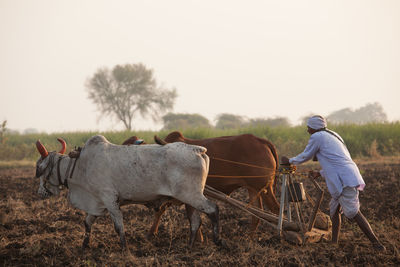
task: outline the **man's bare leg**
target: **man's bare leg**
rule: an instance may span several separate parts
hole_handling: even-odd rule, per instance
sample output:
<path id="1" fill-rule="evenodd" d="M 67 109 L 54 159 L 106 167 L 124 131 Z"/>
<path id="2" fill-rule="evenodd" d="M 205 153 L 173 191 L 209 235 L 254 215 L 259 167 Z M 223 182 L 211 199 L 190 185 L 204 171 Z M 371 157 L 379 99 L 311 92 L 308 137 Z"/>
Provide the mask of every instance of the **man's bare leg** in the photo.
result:
<path id="1" fill-rule="evenodd" d="M 355 220 L 360 228 L 372 243 L 375 249 L 383 251 L 385 250 L 385 248 L 380 242 L 374 233 L 370 225 L 366 219 L 362 214 L 360 211 L 359 211 L 353 219 Z"/>
<path id="2" fill-rule="evenodd" d="M 336 211 L 331 219 L 332 221 L 332 243 L 337 244 L 338 244 L 339 239 L 339 235 L 341 227 L 341 217 L 339 212 L 340 210 L 340 205 L 339 205 Z"/>

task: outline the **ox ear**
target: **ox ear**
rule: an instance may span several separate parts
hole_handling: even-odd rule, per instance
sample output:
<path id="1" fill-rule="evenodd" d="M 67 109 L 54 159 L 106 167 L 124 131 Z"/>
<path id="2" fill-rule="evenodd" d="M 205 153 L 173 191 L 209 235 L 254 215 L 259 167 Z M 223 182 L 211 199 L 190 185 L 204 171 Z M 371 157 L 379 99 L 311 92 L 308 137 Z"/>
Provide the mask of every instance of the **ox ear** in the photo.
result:
<path id="1" fill-rule="evenodd" d="M 48 155 L 49 154 L 47 150 L 44 146 L 40 141 L 41 140 L 37 140 L 36 145 L 38 152 L 41 154 L 42 158 L 46 158 Z"/>
<path id="2" fill-rule="evenodd" d="M 164 145 L 168 143 L 166 142 L 160 138 L 156 135 L 154 137 L 155 142 L 160 145 Z"/>
<path id="3" fill-rule="evenodd" d="M 136 136 L 131 136 L 131 137 L 125 140 L 122 145 L 131 145 L 135 143 L 138 139 Z"/>
<path id="4" fill-rule="evenodd" d="M 66 151 L 66 142 L 61 138 L 57 138 L 57 140 L 61 143 L 62 147 L 62 149 L 57 153 L 64 154 Z"/>

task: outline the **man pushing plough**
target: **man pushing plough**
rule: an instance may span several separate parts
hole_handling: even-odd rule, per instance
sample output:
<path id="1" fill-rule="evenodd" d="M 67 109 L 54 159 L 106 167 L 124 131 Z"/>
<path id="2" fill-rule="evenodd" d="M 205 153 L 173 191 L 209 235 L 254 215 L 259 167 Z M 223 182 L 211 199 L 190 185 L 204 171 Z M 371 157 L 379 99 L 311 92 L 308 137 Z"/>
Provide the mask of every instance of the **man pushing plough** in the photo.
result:
<path id="1" fill-rule="evenodd" d="M 319 161 L 322 168 L 321 172 L 310 172 L 310 177 L 315 178 L 321 176 L 325 178 L 328 189 L 332 197 L 330 204 L 330 214 L 332 221 L 332 243 L 338 244 L 341 221 L 340 212 L 342 211 L 346 217 L 357 222 L 358 225 L 371 242 L 376 250 L 384 251 L 386 249 L 377 238 L 366 219 L 359 210 L 360 206 L 358 196 L 360 191 L 364 189 L 365 183 L 361 175 L 357 166 L 352 159 L 342 138 L 336 133 L 327 129 L 327 123 L 324 117 L 318 115 L 309 118 L 307 124 L 308 128 L 308 132 L 311 136 L 305 150 L 297 156 L 292 158 L 282 157 L 282 164 L 290 165 L 291 164 L 297 165 L 314 158 Z"/>

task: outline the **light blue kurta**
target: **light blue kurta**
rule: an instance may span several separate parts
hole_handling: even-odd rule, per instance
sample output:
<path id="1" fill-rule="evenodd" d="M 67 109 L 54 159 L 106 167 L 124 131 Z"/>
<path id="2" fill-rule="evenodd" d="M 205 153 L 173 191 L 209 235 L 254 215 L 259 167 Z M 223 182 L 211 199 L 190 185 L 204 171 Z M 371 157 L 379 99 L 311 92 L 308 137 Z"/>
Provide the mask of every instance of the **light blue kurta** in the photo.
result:
<path id="1" fill-rule="evenodd" d="M 322 168 L 320 172 L 323 177 L 325 178 L 328 189 L 331 195 L 334 199 L 338 199 L 344 187 L 358 187 L 359 191 L 363 189 L 365 185 L 364 181 L 357 166 L 352 159 L 349 152 L 344 144 L 335 136 L 325 131 L 320 131 L 311 135 L 308 143 L 304 151 L 295 157 L 289 159 L 289 163 L 297 165 L 303 163 L 311 159 L 316 155 Z M 341 137 L 336 133 L 335 133 L 340 139 Z"/>

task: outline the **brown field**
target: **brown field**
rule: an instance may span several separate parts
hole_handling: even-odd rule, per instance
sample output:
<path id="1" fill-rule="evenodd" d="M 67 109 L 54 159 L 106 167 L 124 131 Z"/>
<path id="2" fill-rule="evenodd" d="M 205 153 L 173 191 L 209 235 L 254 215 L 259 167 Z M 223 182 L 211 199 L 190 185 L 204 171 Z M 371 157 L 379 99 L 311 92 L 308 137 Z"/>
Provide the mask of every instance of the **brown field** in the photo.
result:
<path id="1" fill-rule="evenodd" d="M 0 169 L 0 266 L 169 266 L 173 265 L 186 266 L 266 266 L 396 266 L 400 265 L 400 162 L 386 163 L 382 161 L 359 164 L 362 173 L 367 185 L 365 191 L 360 194 L 361 210 L 368 219 L 377 235 L 386 247 L 386 252 L 375 252 L 369 242 L 357 226 L 346 219 L 343 222 L 339 246 L 333 246 L 326 242 L 297 246 L 278 239 L 268 224 L 262 222 L 254 239 L 248 235 L 249 215 L 220 202 L 221 235 L 227 244 L 224 248 L 217 247 L 213 244 L 209 219 L 203 216 L 203 231 L 206 239 L 203 243 L 197 242 L 191 251 L 187 247 L 189 230 L 183 207 L 171 207 L 163 217 L 158 236 L 148 242 L 146 235 L 152 220 L 153 211 L 141 205 L 122 206 L 127 241 L 131 254 L 125 254 L 120 251 L 119 240 L 115 232 L 110 218 L 106 216 L 98 219 L 92 229 L 91 247 L 83 252 L 81 248 L 84 232 L 84 212 L 70 207 L 63 192 L 61 196 L 43 200 L 37 194 L 38 180 L 34 178 L 34 167 Z M 326 190 L 325 183 L 320 181 L 327 194 L 322 205 L 322 211 L 328 212 L 329 194 Z M 235 193 L 235 197 L 244 198 L 243 190 Z"/>

